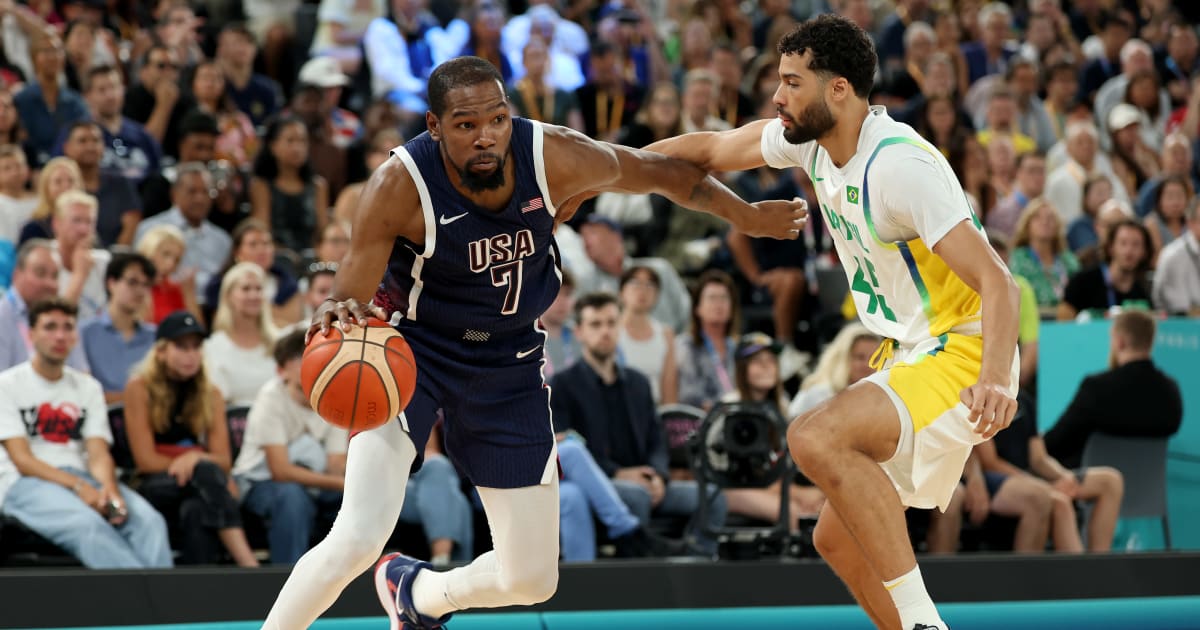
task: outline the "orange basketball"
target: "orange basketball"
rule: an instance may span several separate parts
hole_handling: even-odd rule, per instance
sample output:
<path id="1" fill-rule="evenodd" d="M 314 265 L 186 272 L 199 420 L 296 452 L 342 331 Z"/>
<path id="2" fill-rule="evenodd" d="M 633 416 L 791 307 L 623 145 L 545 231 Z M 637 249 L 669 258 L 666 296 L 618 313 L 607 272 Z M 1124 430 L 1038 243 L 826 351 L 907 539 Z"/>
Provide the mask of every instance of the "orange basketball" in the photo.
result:
<path id="1" fill-rule="evenodd" d="M 302 358 L 301 383 L 313 409 L 326 421 L 353 432 L 373 429 L 397 417 L 409 403 L 414 392 L 417 372 L 412 352 L 404 337 L 386 323 L 372 318 L 365 327 L 354 327 L 344 333 L 335 325 L 325 334 L 316 333 L 309 342 Z"/>

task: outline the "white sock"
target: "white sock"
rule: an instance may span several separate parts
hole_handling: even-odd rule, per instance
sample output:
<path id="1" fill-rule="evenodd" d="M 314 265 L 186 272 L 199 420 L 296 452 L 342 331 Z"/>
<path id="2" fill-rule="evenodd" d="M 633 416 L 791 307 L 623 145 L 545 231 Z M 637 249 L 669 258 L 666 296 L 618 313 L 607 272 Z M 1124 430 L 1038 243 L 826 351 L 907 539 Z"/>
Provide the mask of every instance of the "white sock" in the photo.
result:
<path id="1" fill-rule="evenodd" d="M 449 599 L 449 571 L 437 571 L 423 570 L 418 573 L 412 587 L 413 604 L 418 613 L 437 619 L 446 614 L 461 608 Z"/>
<path id="2" fill-rule="evenodd" d="M 941 619 L 933 602 L 927 592 L 919 566 L 915 566 L 911 571 L 895 579 L 883 582 L 884 587 L 889 593 L 899 613 L 902 630 L 911 630 L 922 627 L 939 630 L 947 630 L 948 626 Z"/>

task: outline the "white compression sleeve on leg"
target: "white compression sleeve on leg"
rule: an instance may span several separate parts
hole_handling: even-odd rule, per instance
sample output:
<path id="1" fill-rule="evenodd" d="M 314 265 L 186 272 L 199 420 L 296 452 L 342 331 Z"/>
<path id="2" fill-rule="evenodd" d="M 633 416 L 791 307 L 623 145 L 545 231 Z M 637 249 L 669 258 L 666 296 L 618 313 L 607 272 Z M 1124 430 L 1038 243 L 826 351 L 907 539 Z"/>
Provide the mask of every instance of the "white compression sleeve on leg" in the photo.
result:
<path id="1" fill-rule="evenodd" d="M 494 549 L 484 554 L 468 565 L 445 572 L 421 571 L 413 583 L 413 604 L 419 613 L 436 618 L 455 610 L 535 604 L 549 599 L 557 587 L 559 546 L 559 517 L 558 482 L 556 476 L 550 484 L 513 489 L 478 488 L 491 527 Z"/>
<path id="2" fill-rule="evenodd" d="M 394 528 L 402 506 L 407 482 L 416 453 L 414 444 L 397 420 L 378 428 L 355 435 L 349 444 L 343 503 L 330 532 L 325 539 L 309 551 L 297 562 L 264 623 L 264 628 L 271 630 L 299 630 L 307 628 L 333 603 L 348 584 L 377 560 Z"/>

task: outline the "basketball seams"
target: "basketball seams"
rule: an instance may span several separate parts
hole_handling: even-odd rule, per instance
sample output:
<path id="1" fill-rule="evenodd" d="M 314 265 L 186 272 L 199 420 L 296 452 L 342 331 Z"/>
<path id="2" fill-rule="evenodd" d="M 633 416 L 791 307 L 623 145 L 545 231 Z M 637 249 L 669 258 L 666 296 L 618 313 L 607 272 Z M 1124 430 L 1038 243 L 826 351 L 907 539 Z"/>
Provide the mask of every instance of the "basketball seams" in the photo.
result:
<path id="1" fill-rule="evenodd" d="M 362 362 L 352 359 L 339 363 L 332 363 L 323 371 L 323 380 L 318 381 L 322 394 L 313 409 L 320 414 L 325 400 L 325 395 L 330 393 L 332 384 L 339 381 L 338 376 L 348 375 L 352 369 L 360 374 Z M 350 407 L 348 416 L 343 417 L 347 422 L 352 423 L 354 416 L 354 408 Z M 357 384 L 359 380 L 355 374 L 355 377 L 347 376 L 347 378 L 354 378 Z"/>
<path id="2" fill-rule="evenodd" d="M 361 327 L 361 338 L 355 340 L 360 342 L 359 358 L 356 364 L 358 372 L 357 373 L 354 388 L 354 394 L 352 398 L 352 403 L 350 407 L 351 413 L 347 429 L 351 432 L 355 431 L 354 425 L 358 415 L 358 400 L 362 385 L 363 371 L 363 367 L 366 362 L 365 357 L 367 349 L 367 342 L 368 327 Z"/>
<path id="3" fill-rule="evenodd" d="M 306 364 L 317 371 L 301 381 L 307 386 L 314 409 L 327 420 L 354 433 L 376 427 L 398 415 L 412 397 L 416 379 L 416 364 L 406 340 L 391 326 L 364 326 L 358 331 L 331 333 L 306 349 L 303 358 Z M 312 400 L 311 392 L 319 392 L 318 400 Z"/>
<path id="4" fill-rule="evenodd" d="M 329 339 L 321 342 L 315 345 L 310 346 L 305 350 L 304 355 L 306 355 L 323 347 L 330 345 L 340 345 L 345 343 L 345 340 L 341 339 Z"/>
<path id="5" fill-rule="evenodd" d="M 387 352 L 395 355 L 403 360 L 412 368 L 413 364 L 409 357 L 402 352 L 377 341 L 352 339 L 351 341 L 365 345 L 374 346 L 381 348 Z M 305 355 L 327 345 L 333 344 L 344 345 L 346 340 L 329 340 L 310 347 L 305 353 Z"/>
<path id="6" fill-rule="evenodd" d="M 388 405 L 384 413 L 388 416 L 397 415 L 392 413 L 393 409 L 393 402 L 402 400 L 397 380 L 389 362 L 387 353 L 377 346 L 363 346 L 367 349 L 363 359 L 374 369 L 374 373 L 380 385 L 388 398 Z M 380 367 L 387 366 L 386 372 Z M 401 411 L 397 409 L 397 414 Z"/>
<path id="7" fill-rule="evenodd" d="M 348 344 L 343 344 L 337 351 L 327 358 L 321 371 L 314 380 L 313 390 L 319 389 L 323 390 L 329 386 L 331 382 L 340 371 L 340 366 L 347 365 L 357 360 L 351 356 L 347 356 L 353 354 L 354 348 Z M 339 369 L 330 369 L 337 365 Z"/>

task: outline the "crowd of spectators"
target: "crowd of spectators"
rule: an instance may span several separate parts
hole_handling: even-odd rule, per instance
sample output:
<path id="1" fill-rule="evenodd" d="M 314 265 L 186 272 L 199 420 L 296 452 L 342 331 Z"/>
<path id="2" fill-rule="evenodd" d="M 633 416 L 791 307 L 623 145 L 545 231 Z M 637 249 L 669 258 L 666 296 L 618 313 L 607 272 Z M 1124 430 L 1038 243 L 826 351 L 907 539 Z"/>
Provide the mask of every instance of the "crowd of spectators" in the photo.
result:
<path id="1" fill-rule="evenodd" d="M 425 81 L 436 64 L 458 55 L 478 55 L 501 70 L 515 115 L 578 129 L 593 138 L 640 147 L 683 132 L 725 130 L 775 113 L 776 43 L 799 19 L 837 11 L 873 34 L 879 59 L 872 101 L 917 130 L 950 161 L 976 213 L 1021 286 L 1022 415 L 1012 428 L 973 456 L 949 511 L 928 516 L 928 535 L 914 543 L 931 552 L 955 552 L 961 530 L 996 514 L 1017 520 L 1011 547 L 1021 551 L 1107 549 L 1124 489 L 1119 470 L 1080 467 L 1080 452 L 1090 432 L 1168 437 L 1183 418 L 1179 388 L 1149 360 L 1157 314 L 1200 318 L 1200 35 L 1200 3 L 1162 0 L 678 0 L 316 0 L 0 0 L 0 407 L 0 532 L 24 527 L 93 567 L 146 567 L 185 563 L 293 563 L 326 528 L 340 501 L 348 436 L 313 413 L 298 384 L 305 322 L 326 296 L 350 239 L 356 201 L 369 174 L 425 126 Z M 815 211 L 798 241 L 752 239 L 658 197 L 602 194 L 558 230 L 564 288 L 542 319 L 562 470 L 562 558 L 715 553 L 714 529 L 726 523 L 778 520 L 781 488 L 725 489 L 698 484 L 676 455 L 687 446 L 662 427 L 657 409 L 681 403 L 705 412 L 734 400 L 776 406 L 781 417 L 796 417 L 864 377 L 878 338 L 854 323 L 853 302 L 827 299 L 839 265 L 806 173 L 764 168 L 720 176 L 747 200 L 806 197 Z M 479 499 L 433 438 L 409 487 L 401 523 L 420 526 L 422 551 L 438 566 L 468 559 L 489 538 L 479 530 Z M 1042 439 L 1035 420 L 1038 322 L 1114 317 L 1111 370 L 1087 380 L 1056 427 Z M 821 492 L 800 478 L 787 497 L 793 532 L 822 508 Z M 1157 408 L 1127 414 L 1127 402 L 1154 390 Z M 1075 503 L 1092 504 L 1082 538 Z"/>

